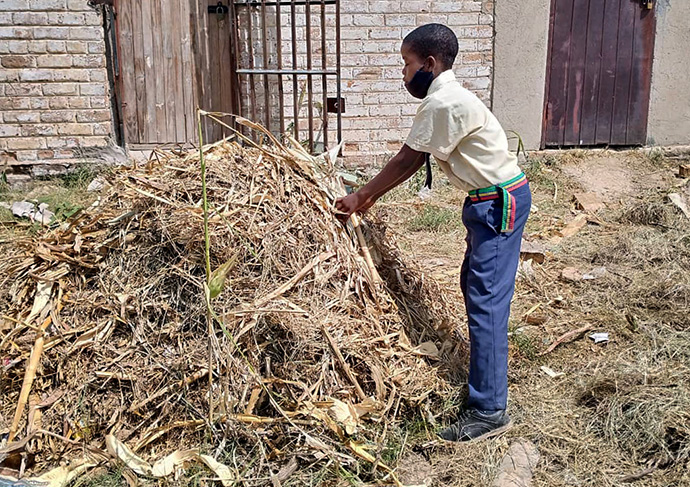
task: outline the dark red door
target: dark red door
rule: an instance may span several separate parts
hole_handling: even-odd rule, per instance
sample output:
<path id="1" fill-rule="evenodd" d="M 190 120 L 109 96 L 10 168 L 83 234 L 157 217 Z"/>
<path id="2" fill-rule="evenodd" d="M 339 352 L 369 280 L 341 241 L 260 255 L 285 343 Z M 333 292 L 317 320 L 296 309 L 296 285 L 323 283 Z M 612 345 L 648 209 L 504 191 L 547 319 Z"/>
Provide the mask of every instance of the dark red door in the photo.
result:
<path id="1" fill-rule="evenodd" d="M 543 143 L 544 147 L 590 146 L 604 145 L 619 146 L 644 145 L 646 138 L 655 32 L 655 13 L 651 2 L 639 0 L 552 0 L 550 48 L 547 69 L 546 104 L 544 118 Z"/>

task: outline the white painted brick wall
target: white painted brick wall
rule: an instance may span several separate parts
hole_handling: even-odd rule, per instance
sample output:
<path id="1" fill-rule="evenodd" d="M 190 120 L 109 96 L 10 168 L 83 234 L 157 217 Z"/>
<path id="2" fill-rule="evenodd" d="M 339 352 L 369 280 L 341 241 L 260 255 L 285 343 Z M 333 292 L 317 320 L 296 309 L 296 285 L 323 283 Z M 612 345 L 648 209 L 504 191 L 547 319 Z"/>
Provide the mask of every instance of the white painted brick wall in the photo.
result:
<path id="1" fill-rule="evenodd" d="M 0 159 L 13 164 L 24 164 L 78 157 L 79 147 L 106 147 L 112 130 L 106 68 L 104 34 L 100 11 L 88 6 L 86 0 L 0 0 Z"/>

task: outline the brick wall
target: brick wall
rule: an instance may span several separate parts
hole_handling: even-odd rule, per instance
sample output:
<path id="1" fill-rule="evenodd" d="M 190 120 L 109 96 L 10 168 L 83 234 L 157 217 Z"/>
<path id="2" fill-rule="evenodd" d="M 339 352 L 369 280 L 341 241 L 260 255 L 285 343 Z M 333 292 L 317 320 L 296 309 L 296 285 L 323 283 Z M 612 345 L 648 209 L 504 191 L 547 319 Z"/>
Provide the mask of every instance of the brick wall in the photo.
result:
<path id="1" fill-rule="evenodd" d="M 465 87 L 476 93 L 486 104 L 490 105 L 493 55 L 493 0 L 437 0 L 425 1 L 350 0 L 342 2 L 342 84 L 347 106 L 343 122 L 344 154 L 348 163 L 359 165 L 380 164 L 401 147 L 411 126 L 419 102 L 407 93 L 402 82 L 402 64 L 399 52 L 401 41 L 414 27 L 429 23 L 442 23 L 450 27 L 458 36 L 460 52 L 456 60 L 454 71 Z"/>
<path id="2" fill-rule="evenodd" d="M 106 67 L 104 33 L 100 11 L 87 5 L 87 0 L 0 0 L 0 161 L 10 165 L 30 166 L 39 162 L 78 158 L 88 149 L 108 146 L 112 127 Z"/>

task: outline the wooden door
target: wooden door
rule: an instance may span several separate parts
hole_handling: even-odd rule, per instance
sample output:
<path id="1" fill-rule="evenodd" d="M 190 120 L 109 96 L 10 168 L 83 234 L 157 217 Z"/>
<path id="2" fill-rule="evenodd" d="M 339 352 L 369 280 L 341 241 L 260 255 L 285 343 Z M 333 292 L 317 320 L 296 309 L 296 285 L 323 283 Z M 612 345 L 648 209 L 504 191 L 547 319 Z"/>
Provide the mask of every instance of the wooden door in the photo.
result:
<path id="1" fill-rule="evenodd" d="M 117 81 L 120 86 L 125 142 L 131 148 L 146 148 L 162 144 L 196 142 L 198 138 L 196 111 L 197 107 L 210 111 L 232 112 L 232 99 L 228 85 L 232 77 L 232 61 L 230 57 L 230 24 L 227 17 L 208 14 L 208 6 L 218 4 L 217 0 L 117 0 L 114 4 L 118 34 L 118 56 L 120 67 Z M 219 129 L 213 129 L 209 123 L 205 123 L 205 142 L 214 141 L 225 134 Z"/>
<path id="2" fill-rule="evenodd" d="M 552 0 L 550 48 L 547 70 L 546 103 L 544 116 L 543 147 L 596 146 L 622 146 L 645 145 L 646 139 L 655 30 L 655 12 L 640 0 Z"/>

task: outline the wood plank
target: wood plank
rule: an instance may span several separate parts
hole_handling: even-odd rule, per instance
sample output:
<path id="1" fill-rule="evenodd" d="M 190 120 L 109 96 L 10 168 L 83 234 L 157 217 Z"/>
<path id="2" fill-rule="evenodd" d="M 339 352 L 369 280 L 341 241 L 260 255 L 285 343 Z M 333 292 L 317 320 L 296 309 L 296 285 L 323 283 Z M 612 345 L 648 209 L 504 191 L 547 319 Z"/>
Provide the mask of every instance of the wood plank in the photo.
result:
<path id="1" fill-rule="evenodd" d="M 216 15 L 209 15 L 208 40 L 209 64 L 207 69 L 210 78 L 208 98 L 207 101 L 208 111 L 221 111 L 221 72 L 219 63 L 220 35 L 220 23 Z M 222 136 L 221 127 L 217 124 L 209 122 L 209 142 L 217 141 Z"/>
<path id="2" fill-rule="evenodd" d="M 151 4 L 150 7 L 152 26 L 153 54 L 152 68 L 155 73 L 155 102 L 157 142 L 162 143 L 169 141 L 167 128 L 165 98 L 166 94 L 165 77 L 165 62 L 163 50 L 163 32 L 166 28 L 162 22 L 162 9 L 156 8 L 159 3 L 154 0 L 150 0 Z"/>
<path id="3" fill-rule="evenodd" d="M 135 91 L 137 107 L 138 139 L 141 142 L 150 142 L 149 137 L 149 124 L 147 118 L 147 93 L 145 80 L 146 76 L 144 48 L 143 33 L 142 4 L 140 1 L 130 2 L 131 7 L 133 42 L 134 62 L 135 84 Z"/>
<path id="4" fill-rule="evenodd" d="M 571 44 L 567 84 L 567 99 L 563 145 L 572 146 L 580 145 L 580 127 L 582 110 L 588 31 L 589 6 L 590 0 L 574 0 L 573 15 L 570 39 Z"/>
<path id="5" fill-rule="evenodd" d="M 584 80 L 580 129 L 580 144 L 586 146 L 593 145 L 597 142 L 595 138 L 599 95 L 601 84 L 602 45 L 605 19 L 605 0 L 589 0 L 589 17 L 587 31 L 586 63 Z"/>
<path id="6" fill-rule="evenodd" d="M 573 16 L 574 0 L 556 0 L 555 5 L 554 23 L 552 35 L 551 73 L 547 109 L 546 144 L 560 146 L 563 142 L 567 104 L 567 79 L 571 45 L 570 38 Z"/>
<path id="7" fill-rule="evenodd" d="M 194 94 L 196 81 L 194 72 L 192 44 L 192 24 L 193 20 L 190 3 L 190 0 L 177 0 L 180 2 L 181 20 L 181 41 L 182 63 L 183 99 L 183 106 L 185 133 L 184 141 L 197 141 L 198 137 L 196 134 L 196 106 Z"/>
<path id="8" fill-rule="evenodd" d="M 632 65 L 635 21 L 641 6 L 637 3 L 630 0 L 622 0 L 621 5 L 618 36 L 618 53 L 616 65 L 616 78 L 613 109 L 611 136 L 611 145 L 625 145 L 626 141 L 628 118 L 628 108 L 630 101 L 630 92 L 632 76 Z"/>
<path id="9" fill-rule="evenodd" d="M 656 25 L 655 9 L 641 8 L 639 12 L 634 36 L 635 42 L 633 53 L 633 66 L 631 86 L 631 94 L 628 115 L 628 123 L 626 139 L 626 145 L 642 145 L 646 144 L 649 107 L 650 99 L 652 70 Z"/>
<path id="10" fill-rule="evenodd" d="M 194 39 L 196 44 L 193 49 L 194 57 L 194 67 L 196 83 L 195 90 L 195 100 L 197 107 L 205 110 L 209 110 L 208 95 L 210 88 L 210 78 L 208 69 L 209 65 L 208 54 L 208 47 L 209 37 L 208 24 L 209 16 L 207 12 L 207 2 L 203 0 L 189 0 L 193 2 L 194 20 L 192 23 L 192 27 L 195 33 Z M 205 142 L 210 139 L 210 126 L 208 120 L 202 119 L 203 137 Z M 196 135 L 196 118 L 195 120 L 195 133 Z M 195 140 L 198 136 L 195 135 Z"/>
<path id="11" fill-rule="evenodd" d="M 131 1 L 118 1 L 118 24 L 120 48 L 120 59 L 122 87 L 122 102 L 123 118 L 125 141 L 128 144 L 141 142 L 138 137 L 137 106 L 135 82 L 134 57 Z"/>
<path id="12" fill-rule="evenodd" d="M 182 143 L 186 142 L 186 129 L 185 125 L 183 74 L 182 70 L 183 66 L 182 53 L 181 5 L 186 0 L 172 0 L 171 2 L 174 6 L 171 13 L 171 21 L 172 65 L 172 83 L 175 101 L 174 106 L 175 137 L 174 141 Z"/>
<path id="13" fill-rule="evenodd" d="M 176 101 L 175 86 L 174 55 L 173 44 L 172 19 L 173 13 L 170 8 L 160 8 L 161 22 L 160 27 L 162 34 L 162 45 L 163 63 L 162 68 L 159 72 L 163 75 L 163 80 L 165 87 L 165 126 L 166 128 L 164 142 L 172 142 L 176 141 L 176 123 L 175 119 L 176 111 Z M 179 15 L 176 11 L 173 15 Z"/>
<path id="14" fill-rule="evenodd" d="M 230 39 L 232 26 L 230 21 L 230 17 L 226 16 L 219 24 L 219 47 L 217 63 L 220 71 L 220 99 L 219 110 L 225 113 L 232 113 L 233 109 L 232 104 L 233 94 L 232 90 L 231 49 Z M 230 135 L 229 130 L 221 125 L 220 137 L 226 137 Z M 231 120 L 225 119 L 226 124 Z"/>
<path id="15" fill-rule="evenodd" d="M 147 136 L 144 143 L 157 143 L 160 139 L 160 134 L 158 127 L 156 104 L 156 86 L 157 82 L 154 61 L 154 43 L 153 38 L 154 34 L 153 21 L 153 0 L 141 0 L 141 6 L 143 37 L 143 52 L 145 71 L 146 113 L 145 122 L 148 127 Z"/>
<path id="16" fill-rule="evenodd" d="M 620 2 L 629 0 L 606 0 L 604 16 L 606 20 L 604 24 L 600 81 L 601 82 L 599 94 L 595 139 L 595 144 L 609 144 L 611 140 L 611 132 L 614 96 L 616 79 L 616 63 L 618 44 L 618 28 L 620 8 Z"/>

